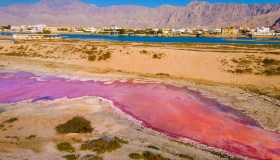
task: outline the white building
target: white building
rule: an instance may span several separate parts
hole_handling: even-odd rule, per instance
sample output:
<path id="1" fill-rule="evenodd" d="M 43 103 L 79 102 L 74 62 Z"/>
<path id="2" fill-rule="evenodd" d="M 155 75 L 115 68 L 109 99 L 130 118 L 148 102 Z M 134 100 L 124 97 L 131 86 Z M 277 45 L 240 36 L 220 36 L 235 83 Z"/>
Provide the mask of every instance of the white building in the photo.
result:
<path id="1" fill-rule="evenodd" d="M 265 36 L 270 36 L 275 34 L 270 32 L 270 28 L 266 27 L 257 27 L 257 29 L 256 29 L 254 34 L 252 35 L 260 36 L 264 35 Z"/>
<path id="2" fill-rule="evenodd" d="M 123 28 L 116 26 L 110 27 L 111 30 L 118 30 Z"/>
<path id="3" fill-rule="evenodd" d="M 153 31 L 158 32 L 160 30 L 157 28 L 152 29 Z"/>
<path id="4" fill-rule="evenodd" d="M 93 33 L 97 33 L 101 30 L 100 29 L 93 27 L 88 27 L 90 28 L 86 28 L 85 31 L 86 32 Z"/>
<path id="5" fill-rule="evenodd" d="M 28 29 L 32 32 L 41 32 L 45 29 L 46 29 L 47 26 L 42 24 L 37 24 L 39 25 L 28 26 Z"/>
<path id="6" fill-rule="evenodd" d="M 222 31 L 222 29 L 220 28 L 216 28 L 209 30 L 210 32 L 215 33 L 221 33 Z"/>
<path id="7" fill-rule="evenodd" d="M 19 25 L 21 26 L 11 26 L 11 31 L 24 31 L 28 28 L 24 25 Z"/>
<path id="8" fill-rule="evenodd" d="M 181 28 L 177 30 L 181 33 L 186 33 L 186 29 L 185 28 Z"/>
<path id="9" fill-rule="evenodd" d="M 270 28 L 266 27 L 261 27 L 259 28 L 258 26 L 256 32 L 259 33 L 269 33 L 270 32 Z"/>

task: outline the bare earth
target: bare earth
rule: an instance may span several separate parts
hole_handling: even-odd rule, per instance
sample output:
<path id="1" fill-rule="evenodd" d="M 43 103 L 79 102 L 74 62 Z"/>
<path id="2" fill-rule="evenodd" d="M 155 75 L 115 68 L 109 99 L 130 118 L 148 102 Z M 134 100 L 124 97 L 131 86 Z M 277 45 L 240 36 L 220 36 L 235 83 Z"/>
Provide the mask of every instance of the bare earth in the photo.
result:
<path id="1" fill-rule="evenodd" d="M 274 46 L 216 45 L 164 44 L 122 43 L 114 42 L 92 42 L 76 41 L 38 42 L 15 44 L 0 42 L 0 70 L 38 72 L 43 73 L 62 74 L 82 78 L 96 78 L 114 80 L 124 80 L 144 82 L 164 83 L 181 86 L 187 86 L 191 89 L 198 91 L 211 98 L 216 98 L 219 102 L 233 107 L 244 112 L 261 124 L 264 128 L 278 132 L 280 131 L 280 79 L 278 70 L 280 58 L 280 47 Z M 149 150 L 172 159 L 183 159 L 179 154 L 189 155 L 188 159 L 219 159 L 223 157 L 207 147 L 189 143 L 182 143 L 141 127 L 125 118 L 121 113 L 114 111 L 114 107 L 108 102 L 97 97 L 85 97 L 77 99 L 65 99 L 52 101 L 33 103 L 29 101 L 12 104 L 0 105 L 0 123 L 12 117 L 17 117 L 18 121 L 14 122 L 11 126 L 7 126 L 5 131 L 0 131 L 0 159 L 62 159 L 63 155 L 68 154 L 59 151 L 55 148 L 56 144 L 66 140 L 72 142 L 79 154 L 84 155 L 89 154 L 84 151 L 79 151 L 79 144 L 83 141 L 105 135 L 112 135 L 120 137 L 130 142 L 114 152 L 102 154 L 104 159 L 128 159 L 128 153 Z M 65 122 L 75 115 L 82 115 L 92 122 L 94 129 L 93 134 L 73 134 L 61 136 L 56 134 L 54 129 L 57 124 Z M 155 150 L 145 147 L 149 145 L 159 146 L 160 150 Z M 273 59 L 273 63 L 264 65 L 265 59 Z M 31 135 L 37 135 L 32 140 L 25 138 Z M 1 108 L 6 111 L 1 113 Z"/>

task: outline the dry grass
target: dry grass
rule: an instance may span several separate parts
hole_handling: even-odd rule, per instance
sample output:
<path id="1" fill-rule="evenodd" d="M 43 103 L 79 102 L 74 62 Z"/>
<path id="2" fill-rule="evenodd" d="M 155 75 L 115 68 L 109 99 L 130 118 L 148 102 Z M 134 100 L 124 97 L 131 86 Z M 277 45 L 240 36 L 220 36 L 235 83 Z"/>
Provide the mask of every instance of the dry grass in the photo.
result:
<path id="1" fill-rule="evenodd" d="M 81 145 L 81 150 L 91 150 L 96 152 L 99 153 L 111 152 L 117 149 L 122 147 L 123 144 L 127 144 L 128 142 L 118 138 L 118 137 L 111 138 L 106 136 L 103 137 L 95 140 L 85 142 L 85 143 Z"/>
<path id="2" fill-rule="evenodd" d="M 259 57 L 252 55 L 246 55 L 248 56 L 237 58 L 231 58 L 230 60 L 226 59 L 219 60 L 223 65 L 225 71 L 232 73 L 245 74 L 249 74 L 268 75 L 266 76 L 275 75 L 280 75 L 280 61 L 272 58 L 266 58 L 258 56 Z"/>

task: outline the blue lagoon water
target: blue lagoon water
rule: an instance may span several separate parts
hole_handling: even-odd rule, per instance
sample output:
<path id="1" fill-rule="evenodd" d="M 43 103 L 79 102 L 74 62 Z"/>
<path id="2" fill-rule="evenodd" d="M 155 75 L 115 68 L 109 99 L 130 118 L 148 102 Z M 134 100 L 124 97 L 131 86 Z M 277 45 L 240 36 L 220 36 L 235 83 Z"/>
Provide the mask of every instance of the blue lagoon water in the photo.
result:
<path id="1" fill-rule="evenodd" d="M 138 36 L 117 36 L 97 35 L 92 35 L 72 34 L 62 34 L 61 36 L 65 37 L 68 39 L 92 40 L 100 40 L 111 41 L 132 42 L 141 42 L 146 43 L 144 42 L 151 43 L 191 43 L 212 44 L 245 44 L 266 45 L 280 45 L 280 41 L 265 41 L 266 40 L 270 40 L 268 39 L 263 39 L 264 41 L 262 41 L 260 39 L 248 38 L 229 39 L 219 38 L 208 38 L 204 37 L 200 38 L 192 37 L 156 37 L 142 36 L 144 37 Z"/>
<path id="2" fill-rule="evenodd" d="M 117 36 L 99 35 L 95 35 L 75 34 L 61 34 L 61 36 L 66 38 L 69 39 L 90 40 L 99 40 L 110 41 L 131 42 L 154 43 L 188 43 L 209 44 L 244 44 L 265 45 L 280 45 L 280 41 L 268 41 L 266 40 L 277 40 L 275 39 L 266 39 L 246 38 L 229 39 L 223 38 L 213 38 L 203 37 L 199 38 L 193 37 L 161 37 L 141 36 Z M 13 35 L 13 33 L 7 32 L 0 32 L 0 35 L 11 36 Z"/>

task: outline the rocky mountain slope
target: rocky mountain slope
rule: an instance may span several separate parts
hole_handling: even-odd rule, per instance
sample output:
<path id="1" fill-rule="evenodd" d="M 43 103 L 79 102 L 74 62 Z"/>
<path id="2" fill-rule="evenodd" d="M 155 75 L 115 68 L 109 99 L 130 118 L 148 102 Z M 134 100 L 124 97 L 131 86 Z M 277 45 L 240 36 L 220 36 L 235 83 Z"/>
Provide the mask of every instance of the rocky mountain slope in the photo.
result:
<path id="1" fill-rule="evenodd" d="M 236 4 L 230 3 L 226 4 L 220 3 L 210 3 L 202 1 L 194 1 L 185 6 L 176 7 L 169 5 L 163 5 L 155 8 L 151 8 L 140 6 L 130 5 L 103 7 L 98 7 L 87 4 L 77 0 L 41 0 L 40 2 L 33 4 L 22 4 L 12 5 L 4 7 L 0 7 L 0 24 L 11 24 L 15 25 L 24 24 L 32 24 L 43 23 L 51 26 L 56 25 L 93 26 L 100 27 L 117 25 L 123 27 L 147 28 L 150 27 L 172 27 L 176 28 L 185 27 L 195 27 L 199 28 L 204 27 L 224 27 L 233 25 L 246 27 L 267 26 L 272 26 L 280 17 L 280 4 L 269 4 L 257 5 Z"/>
<path id="2" fill-rule="evenodd" d="M 270 27 L 273 29 L 280 29 L 280 18 Z"/>

